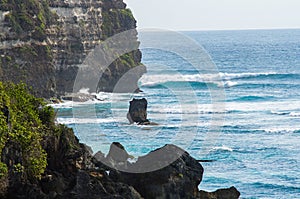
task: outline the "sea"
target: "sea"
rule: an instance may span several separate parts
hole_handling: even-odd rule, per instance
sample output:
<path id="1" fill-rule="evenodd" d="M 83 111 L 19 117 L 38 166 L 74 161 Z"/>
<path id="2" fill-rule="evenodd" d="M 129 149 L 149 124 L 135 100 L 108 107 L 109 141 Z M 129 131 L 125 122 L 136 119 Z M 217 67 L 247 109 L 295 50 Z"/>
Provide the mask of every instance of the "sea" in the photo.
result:
<path id="1" fill-rule="evenodd" d="M 184 149 L 197 160 L 211 160 L 203 163 L 204 173 L 199 189 L 210 191 L 223 188 L 234 186 L 242 193 L 240 198 L 249 199 L 295 199 L 300 198 L 300 29 L 291 29 L 289 30 L 247 30 L 225 31 L 200 31 L 178 32 L 159 30 L 139 31 L 139 38 L 143 57 L 141 62 L 147 67 L 147 73 L 138 81 L 142 93 L 97 93 L 98 100 L 83 102 L 67 102 L 53 106 L 57 111 L 57 121 L 73 128 L 80 141 L 92 147 L 94 152 L 101 151 L 107 155 L 111 142 L 120 142 L 130 154 L 137 158 L 167 144 L 175 144 Z M 130 125 L 126 117 L 128 111 L 129 103 L 134 98 L 146 98 L 148 102 L 148 119 L 158 124 L 149 126 L 137 125 Z M 87 89 L 82 89 L 82 93 L 88 93 Z"/>

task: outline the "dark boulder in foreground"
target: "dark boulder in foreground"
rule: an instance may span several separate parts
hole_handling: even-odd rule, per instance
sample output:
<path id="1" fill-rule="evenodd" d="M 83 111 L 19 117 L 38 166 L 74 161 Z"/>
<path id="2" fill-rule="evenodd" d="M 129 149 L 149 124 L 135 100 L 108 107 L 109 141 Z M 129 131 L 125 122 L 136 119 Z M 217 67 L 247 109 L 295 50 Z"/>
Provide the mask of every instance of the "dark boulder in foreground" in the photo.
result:
<path id="1" fill-rule="evenodd" d="M 130 102 L 129 111 L 127 115 L 127 117 L 130 123 L 132 124 L 133 123 L 144 124 L 148 124 L 150 123 L 148 119 L 147 118 L 147 104 L 148 104 L 146 99 L 144 98 L 140 99 L 134 99 L 131 101 Z"/>
<path id="2" fill-rule="evenodd" d="M 124 159 L 130 157 L 123 146 L 119 143 L 112 143 L 109 154 L 106 159 L 101 156 L 99 166 L 102 163 L 109 165 L 113 168 L 110 172 L 110 176 L 114 181 L 123 183 L 131 186 L 140 193 L 143 198 L 166 198 L 179 199 L 183 198 L 216 199 L 238 199 L 240 194 L 234 187 L 227 189 L 221 189 L 211 193 L 203 191 L 199 191 L 198 187 L 202 180 L 204 170 L 201 164 L 182 149 L 174 145 L 166 145 L 163 147 L 155 150 L 144 156 L 138 158 L 136 162 L 131 164 Z M 117 156 L 114 158 L 111 156 L 113 155 Z"/>
<path id="3" fill-rule="evenodd" d="M 180 148 L 174 145 L 166 145 L 163 147 L 151 152 L 147 155 L 139 158 L 137 162 L 128 166 L 127 170 L 132 172 L 132 173 L 122 172 L 117 172 L 116 176 L 117 180 L 134 187 L 144 198 L 183 198 L 197 198 L 198 186 L 202 179 L 204 169 L 199 163 L 186 152 Z"/>

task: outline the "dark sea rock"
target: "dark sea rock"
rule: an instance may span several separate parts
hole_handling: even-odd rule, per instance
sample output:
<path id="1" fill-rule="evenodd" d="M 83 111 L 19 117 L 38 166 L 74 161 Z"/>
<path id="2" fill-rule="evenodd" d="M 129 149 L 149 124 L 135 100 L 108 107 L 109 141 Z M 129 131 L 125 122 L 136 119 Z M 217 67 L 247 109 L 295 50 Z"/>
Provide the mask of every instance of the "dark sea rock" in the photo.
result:
<path id="1" fill-rule="evenodd" d="M 174 145 L 165 145 L 165 146 L 152 152 L 145 156 L 139 157 L 137 162 L 131 165 L 128 165 L 128 171 L 135 172 L 137 173 L 117 172 L 115 175 L 116 179 L 132 186 L 145 198 L 195 198 L 197 197 L 198 187 L 202 179 L 204 169 L 199 163 L 186 152 L 180 148 Z"/>
<path id="2" fill-rule="evenodd" d="M 148 103 L 146 99 L 144 98 L 140 99 L 134 99 L 131 101 L 130 102 L 129 111 L 127 115 L 127 117 L 130 123 L 132 124 L 133 123 L 144 124 L 148 124 L 150 123 L 148 119 L 147 118 L 147 107 Z"/>
<path id="3" fill-rule="evenodd" d="M 109 176 L 116 182 L 122 182 L 131 186 L 140 193 L 143 198 L 170 198 L 179 199 L 183 198 L 204 199 L 239 199 L 240 194 L 236 188 L 232 187 L 228 189 L 221 189 L 211 193 L 203 191 L 199 191 L 198 187 L 202 180 L 204 170 L 199 162 L 182 149 L 174 145 L 166 145 L 149 153 L 149 154 L 138 158 L 138 159 L 135 163 L 131 163 L 124 164 L 125 159 L 129 157 L 129 156 L 124 147 L 119 143 L 112 144 L 109 157 L 105 158 L 101 155 L 99 166 L 103 163 L 111 167 Z M 122 156 L 122 158 L 117 158 L 123 164 L 116 164 L 112 157 L 115 153 L 117 157 Z"/>

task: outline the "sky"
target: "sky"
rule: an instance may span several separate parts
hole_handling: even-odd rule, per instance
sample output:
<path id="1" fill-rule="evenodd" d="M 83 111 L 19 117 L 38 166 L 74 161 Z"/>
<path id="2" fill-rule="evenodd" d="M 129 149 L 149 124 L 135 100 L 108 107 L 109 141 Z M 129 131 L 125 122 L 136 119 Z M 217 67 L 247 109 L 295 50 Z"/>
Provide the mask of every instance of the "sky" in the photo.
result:
<path id="1" fill-rule="evenodd" d="M 171 30 L 226 30 L 249 29 L 270 29 L 293 28 L 300 28 L 300 0 L 180 0 L 124 0 L 133 13 L 138 22 L 138 28 L 142 29 L 147 28 L 155 28 Z"/>

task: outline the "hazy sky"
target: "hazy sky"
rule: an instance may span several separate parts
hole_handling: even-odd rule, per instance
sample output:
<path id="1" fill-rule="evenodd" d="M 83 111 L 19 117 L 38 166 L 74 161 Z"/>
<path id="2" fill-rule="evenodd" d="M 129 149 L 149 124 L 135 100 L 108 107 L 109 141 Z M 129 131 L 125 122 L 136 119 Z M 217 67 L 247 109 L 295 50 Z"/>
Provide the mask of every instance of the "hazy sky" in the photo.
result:
<path id="1" fill-rule="evenodd" d="M 281 28 L 300 28 L 300 0 L 180 0 L 125 0 L 129 7 L 133 12 L 136 19 L 137 19 L 139 28 L 158 28 L 176 30 L 208 30 L 231 29 L 258 29 Z"/>

